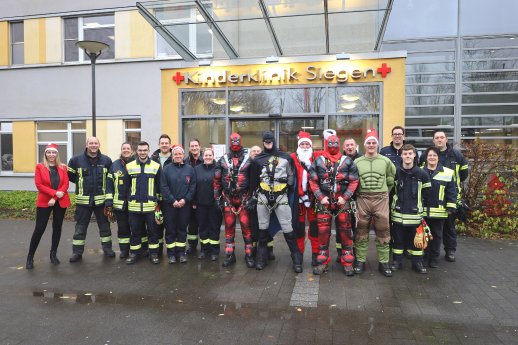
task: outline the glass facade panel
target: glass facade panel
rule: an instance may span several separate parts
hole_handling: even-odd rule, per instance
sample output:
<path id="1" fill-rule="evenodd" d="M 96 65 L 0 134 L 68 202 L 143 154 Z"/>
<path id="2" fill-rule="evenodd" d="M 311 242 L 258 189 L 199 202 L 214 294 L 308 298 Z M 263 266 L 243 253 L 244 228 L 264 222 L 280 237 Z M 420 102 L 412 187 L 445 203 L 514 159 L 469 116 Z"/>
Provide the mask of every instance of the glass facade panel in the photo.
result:
<path id="1" fill-rule="evenodd" d="M 476 92 L 514 92 L 518 90 L 518 82 L 491 83 L 480 83 L 473 82 L 469 83 L 464 83 L 462 89 L 463 93 Z"/>
<path id="2" fill-rule="evenodd" d="M 352 137 L 359 145 L 359 151 L 364 153 L 364 148 L 361 144 L 365 138 L 368 129 L 372 128 L 379 129 L 379 115 L 375 114 L 369 115 L 330 115 L 328 127 L 337 130 L 337 135 L 342 141 L 347 137 Z"/>
<path id="3" fill-rule="evenodd" d="M 72 155 L 77 155 L 84 152 L 86 145 L 86 133 L 72 133 Z"/>
<path id="4" fill-rule="evenodd" d="M 226 102 L 225 91 L 205 91 L 201 92 L 182 92 L 181 109 L 181 115 L 225 115 Z"/>
<path id="5" fill-rule="evenodd" d="M 382 51 L 388 51 L 407 50 L 409 54 L 413 54 L 414 51 L 418 51 L 451 50 L 455 49 L 455 40 L 425 40 L 421 41 L 395 42 L 384 42 L 383 44 Z"/>
<path id="6" fill-rule="evenodd" d="M 427 116 L 450 115 L 454 115 L 454 107 L 452 106 L 426 106 L 424 107 L 407 107 L 406 110 L 406 115 L 409 116 L 415 116 L 419 115 L 423 116 Z"/>
<path id="7" fill-rule="evenodd" d="M 451 71 L 455 71 L 455 63 L 433 63 L 411 64 L 406 64 L 406 74 L 426 73 L 431 72 L 438 73 Z"/>
<path id="8" fill-rule="evenodd" d="M 368 86 L 360 87 L 348 86 L 346 87 L 340 87 L 330 88 L 330 106 L 329 113 L 344 113 L 367 112 L 379 112 L 380 100 L 380 90 L 378 86 Z"/>
<path id="9" fill-rule="evenodd" d="M 503 58 L 507 58 L 514 57 L 518 56 L 518 46 L 517 48 L 493 49 L 488 49 L 464 50 L 463 54 L 465 59 L 469 60 L 470 59 L 486 59 Z"/>
<path id="10" fill-rule="evenodd" d="M 518 104 L 514 105 L 502 105 L 480 106 L 481 105 L 470 106 L 464 105 L 462 108 L 462 115 L 481 114 L 518 114 Z"/>
<path id="11" fill-rule="evenodd" d="M 470 117 L 462 117 L 462 126 L 509 126 L 518 125 L 518 115 L 514 116 L 492 116 Z"/>
<path id="12" fill-rule="evenodd" d="M 407 83 L 411 84 L 434 83 L 454 82 L 455 80 L 455 75 L 453 74 L 414 74 L 416 75 L 412 75 L 406 76 L 406 79 Z"/>
<path id="13" fill-rule="evenodd" d="M 518 59 L 514 60 L 503 60 L 475 61 L 463 62 L 463 70 L 475 70 L 506 69 L 518 69 Z"/>
<path id="14" fill-rule="evenodd" d="M 67 122 L 60 122 L 47 121 L 43 122 L 38 122 L 37 127 L 38 130 L 66 130 L 67 128 Z"/>
<path id="15" fill-rule="evenodd" d="M 443 116 L 439 117 L 423 117 L 411 118 L 407 117 L 405 125 L 408 126 L 453 126 L 454 122 L 454 120 L 453 116 L 445 117 L 447 116 Z"/>
<path id="16" fill-rule="evenodd" d="M 429 52 L 409 53 L 407 57 L 407 63 L 412 63 L 433 62 L 447 62 L 455 60 L 455 51 L 436 51 L 434 52 Z"/>
<path id="17" fill-rule="evenodd" d="M 406 95 L 432 94 L 436 94 L 455 93 L 455 84 L 438 84 L 434 85 L 406 85 Z"/>
<path id="18" fill-rule="evenodd" d="M 449 104 L 453 104 L 454 102 L 454 97 L 453 95 L 450 95 L 446 96 L 407 96 L 406 98 L 406 102 L 407 106 L 410 105 L 426 105 Z"/>
<path id="19" fill-rule="evenodd" d="M 271 20 L 284 54 L 289 55 L 297 55 L 318 54 L 326 51 L 325 42 L 324 19 L 324 15 L 310 15 L 301 17 L 294 17 L 272 18 Z M 301 33 L 304 33 L 304 39 L 301 39 Z"/>
<path id="20" fill-rule="evenodd" d="M 507 33 L 516 31 L 515 19 L 516 20 L 515 14 L 518 13 L 518 4 L 516 1 L 502 0 L 494 0 L 490 1 L 482 0 L 462 0 L 460 3 L 460 11 L 461 15 L 460 24 L 460 33 L 463 35 L 482 35 Z"/>
<path id="21" fill-rule="evenodd" d="M 462 103 L 518 103 L 518 89 L 516 94 L 492 94 L 462 95 Z"/>
<path id="22" fill-rule="evenodd" d="M 298 141 L 297 136 L 300 130 L 310 133 L 313 144 L 313 150 L 318 150 L 323 149 L 322 145 L 323 139 L 322 135 L 324 128 L 324 118 L 319 119 L 285 119 L 279 120 L 279 148 L 287 152 L 295 152 L 298 146 Z"/>
<path id="23" fill-rule="evenodd" d="M 206 147 L 212 144 L 226 144 L 225 122 L 225 118 L 208 118 L 206 119 L 187 119 L 182 121 L 182 138 L 184 147 L 188 147 L 189 141 L 192 138 L 199 138 L 202 147 Z"/>
<path id="24" fill-rule="evenodd" d="M 497 37 L 493 37 L 469 39 L 464 39 L 462 44 L 464 48 L 482 48 L 505 47 L 513 47 L 518 46 L 518 42 L 517 41 L 518 35 L 509 35 L 511 36 Z"/>

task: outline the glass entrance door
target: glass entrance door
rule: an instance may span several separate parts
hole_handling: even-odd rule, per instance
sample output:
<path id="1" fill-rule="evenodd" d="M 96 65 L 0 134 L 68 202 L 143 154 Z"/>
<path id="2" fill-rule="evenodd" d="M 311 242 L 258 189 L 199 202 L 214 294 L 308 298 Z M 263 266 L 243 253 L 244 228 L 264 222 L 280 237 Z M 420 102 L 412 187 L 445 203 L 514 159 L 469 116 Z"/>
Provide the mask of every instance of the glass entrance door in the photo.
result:
<path id="1" fill-rule="evenodd" d="M 238 132 L 242 137 L 244 146 L 248 148 L 255 145 L 262 147 L 262 133 L 267 130 L 274 132 L 278 146 L 282 150 L 288 152 L 294 152 L 297 148 L 297 138 L 299 131 L 309 132 L 312 138 L 313 144 L 315 150 L 322 148 L 322 134 L 324 127 L 324 117 L 312 117 L 310 118 L 293 118 L 271 119 L 253 119 L 247 118 L 231 119 L 231 132 Z"/>

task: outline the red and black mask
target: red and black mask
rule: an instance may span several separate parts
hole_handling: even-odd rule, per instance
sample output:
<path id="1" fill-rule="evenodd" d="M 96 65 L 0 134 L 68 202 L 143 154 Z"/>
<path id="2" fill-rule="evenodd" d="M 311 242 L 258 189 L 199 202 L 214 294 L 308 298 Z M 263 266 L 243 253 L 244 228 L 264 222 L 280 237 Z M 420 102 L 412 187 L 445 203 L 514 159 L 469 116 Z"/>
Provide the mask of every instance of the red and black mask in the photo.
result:
<path id="1" fill-rule="evenodd" d="M 242 148 L 242 143 L 241 136 L 237 133 L 232 133 L 230 136 L 230 148 L 233 152 L 237 152 L 241 150 Z"/>
<path id="2" fill-rule="evenodd" d="M 333 135 L 328 138 L 327 147 L 328 152 L 332 155 L 334 155 L 340 152 L 340 143 L 339 138 L 335 135 Z"/>

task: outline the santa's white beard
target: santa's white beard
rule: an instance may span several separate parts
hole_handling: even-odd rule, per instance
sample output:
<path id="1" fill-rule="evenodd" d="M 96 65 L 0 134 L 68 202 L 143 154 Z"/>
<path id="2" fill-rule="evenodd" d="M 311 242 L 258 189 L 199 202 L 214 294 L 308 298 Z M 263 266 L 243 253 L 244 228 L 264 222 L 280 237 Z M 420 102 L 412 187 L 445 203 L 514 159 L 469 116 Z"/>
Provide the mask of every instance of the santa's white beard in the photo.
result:
<path id="1" fill-rule="evenodd" d="M 297 148 L 297 154 L 298 158 L 300 161 L 305 163 L 308 168 L 311 164 L 310 158 L 312 157 L 313 152 L 312 148 L 307 149 L 299 148 L 301 147 Z"/>

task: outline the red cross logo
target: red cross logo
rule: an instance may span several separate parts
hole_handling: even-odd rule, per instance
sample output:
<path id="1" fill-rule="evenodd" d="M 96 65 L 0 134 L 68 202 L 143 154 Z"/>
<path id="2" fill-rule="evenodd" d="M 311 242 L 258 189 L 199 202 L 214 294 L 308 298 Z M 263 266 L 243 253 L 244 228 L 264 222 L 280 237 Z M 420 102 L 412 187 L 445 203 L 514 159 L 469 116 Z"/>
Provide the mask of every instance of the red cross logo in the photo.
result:
<path id="1" fill-rule="evenodd" d="M 182 81 L 186 78 L 179 72 L 176 72 L 176 76 L 175 74 L 172 78 L 176 83 L 178 85 L 180 85 L 181 81 Z"/>
<path id="2" fill-rule="evenodd" d="M 381 73 L 383 79 L 384 78 L 388 75 L 387 74 L 391 72 L 391 68 L 386 66 L 388 65 L 385 62 L 384 64 L 383 62 L 382 67 L 378 68 L 377 71 L 379 73 Z"/>

